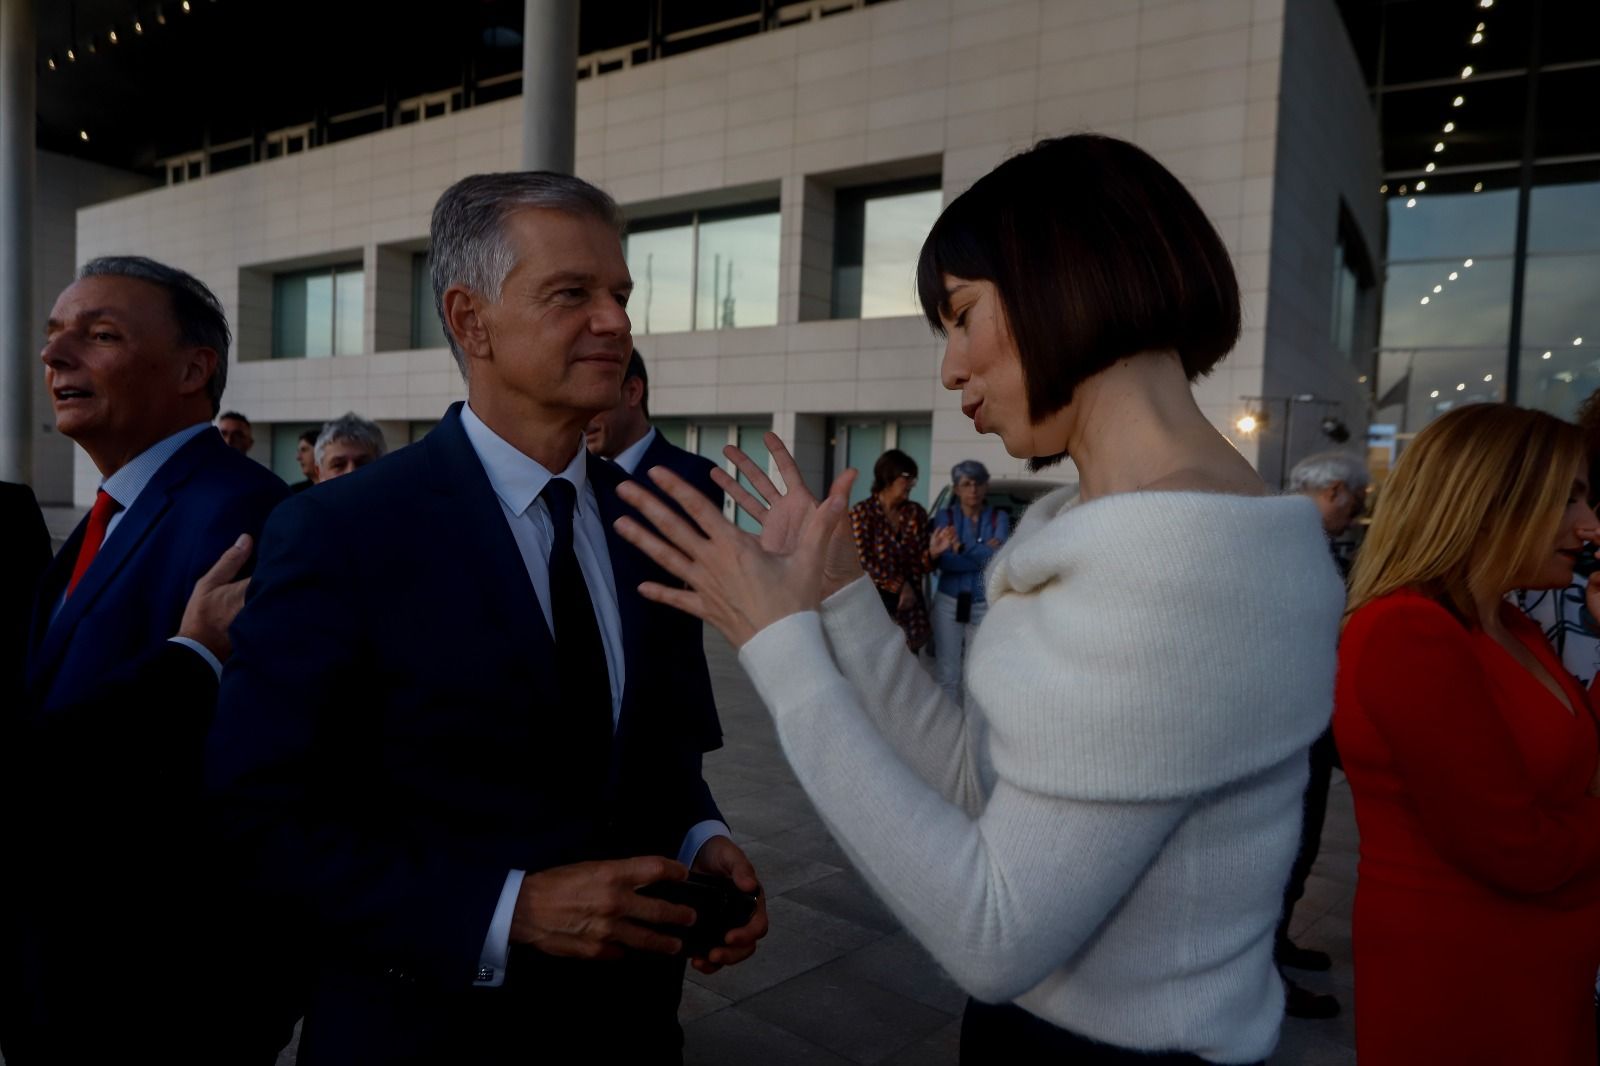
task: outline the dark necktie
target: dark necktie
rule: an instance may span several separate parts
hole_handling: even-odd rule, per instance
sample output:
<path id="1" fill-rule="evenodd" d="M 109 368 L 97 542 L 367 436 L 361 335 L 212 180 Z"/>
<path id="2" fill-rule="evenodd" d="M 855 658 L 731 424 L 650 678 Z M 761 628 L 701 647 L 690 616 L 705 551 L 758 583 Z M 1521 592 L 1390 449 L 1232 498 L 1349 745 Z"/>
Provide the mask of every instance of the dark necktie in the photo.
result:
<path id="1" fill-rule="evenodd" d="M 103 542 L 110 520 L 122 507 L 117 501 L 102 489 L 98 491 L 88 518 L 83 539 L 68 583 L 65 590 L 64 598 L 70 596 L 96 556 Z"/>
<path id="2" fill-rule="evenodd" d="M 557 667 L 564 710 L 562 725 L 586 753 L 603 759 L 608 755 L 612 731 L 612 703 L 609 673 L 601 635 L 590 594 L 574 550 L 574 524 L 575 487 L 564 479 L 552 478 L 541 493 L 550 513 L 555 534 L 549 559 L 551 610 L 557 654 Z"/>

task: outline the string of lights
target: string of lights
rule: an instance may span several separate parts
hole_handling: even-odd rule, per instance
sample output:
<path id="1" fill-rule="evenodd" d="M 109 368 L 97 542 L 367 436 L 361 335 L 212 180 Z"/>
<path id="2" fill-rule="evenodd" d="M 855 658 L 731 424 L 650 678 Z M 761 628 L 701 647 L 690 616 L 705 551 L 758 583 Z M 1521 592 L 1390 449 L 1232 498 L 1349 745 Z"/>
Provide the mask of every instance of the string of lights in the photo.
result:
<path id="1" fill-rule="evenodd" d="M 55 51 L 45 56 L 47 72 L 61 72 L 78 62 L 80 46 L 85 57 L 100 55 L 99 45 L 101 40 L 113 48 L 121 45 L 129 38 L 114 24 L 101 34 L 90 34 L 86 40 L 79 39 L 74 29 L 73 39 L 61 53 L 62 57 L 59 63 Z M 168 25 L 167 11 L 170 5 L 183 15 L 193 14 L 198 0 L 180 0 L 176 5 L 159 3 L 137 7 L 130 21 L 120 28 L 129 33 L 135 38 L 146 36 L 147 28 L 152 29 Z M 87 129 L 79 129 L 79 141 L 88 142 L 91 136 Z M 218 0 L 207 0 L 209 4 Z"/>

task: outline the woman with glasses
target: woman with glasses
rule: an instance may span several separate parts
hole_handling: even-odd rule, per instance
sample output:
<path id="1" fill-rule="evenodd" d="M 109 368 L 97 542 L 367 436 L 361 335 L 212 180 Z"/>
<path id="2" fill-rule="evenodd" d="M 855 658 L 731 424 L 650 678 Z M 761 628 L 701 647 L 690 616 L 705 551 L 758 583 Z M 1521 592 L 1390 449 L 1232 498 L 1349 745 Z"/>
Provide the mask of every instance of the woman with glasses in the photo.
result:
<path id="1" fill-rule="evenodd" d="M 975 460 L 965 460 L 951 469 L 952 501 L 934 516 L 929 551 L 932 564 L 939 574 L 932 612 L 938 677 L 947 695 L 957 703 L 963 702 L 962 674 L 965 655 L 988 609 L 983 583 L 985 568 L 1010 535 L 1010 518 L 1005 512 L 985 505 L 990 477 L 986 466 Z"/>
<path id="2" fill-rule="evenodd" d="M 928 518 L 925 508 L 908 498 L 918 479 L 918 466 L 908 454 L 892 448 L 881 455 L 875 464 L 871 494 L 850 510 L 850 523 L 861 566 L 877 589 L 886 609 L 904 632 L 907 645 L 914 652 L 920 650 L 929 640 L 930 623 L 921 585 L 930 570 Z"/>

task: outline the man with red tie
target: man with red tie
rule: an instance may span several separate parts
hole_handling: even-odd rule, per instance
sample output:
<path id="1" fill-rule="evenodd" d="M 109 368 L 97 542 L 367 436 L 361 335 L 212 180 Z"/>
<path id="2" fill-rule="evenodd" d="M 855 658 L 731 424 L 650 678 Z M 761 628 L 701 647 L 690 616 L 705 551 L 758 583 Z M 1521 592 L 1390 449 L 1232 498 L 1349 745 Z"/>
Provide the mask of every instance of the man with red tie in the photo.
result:
<path id="1" fill-rule="evenodd" d="M 42 354 L 58 430 L 83 448 L 103 476 L 92 509 L 51 564 L 35 597 L 22 705 L 3 709 L 20 771 L 5 809 L 7 869 L 19 902 L 8 904 L 0 951 L 7 987 L 22 987 L 24 1002 L 8 1008 L 1 1038 L 10 1064 L 115 1061 L 135 1047 L 157 1046 L 167 1062 L 271 1062 L 275 1048 L 242 1046 L 261 1032 L 241 1013 L 240 988 L 210 970 L 223 927 L 214 908 L 222 899 L 201 831 L 201 755 L 228 646 L 226 625 L 242 600 L 242 583 L 227 584 L 249 558 L 252 541 L 287 488 L 270 471 L 228 447 L 211 427 L 225 384 L 230 333 L 221 305 L 203 284 L 184 272 L 139 257 L 92 260 L 55 302 Z M 227 971 L 242 968 L 230 948 Z"/>

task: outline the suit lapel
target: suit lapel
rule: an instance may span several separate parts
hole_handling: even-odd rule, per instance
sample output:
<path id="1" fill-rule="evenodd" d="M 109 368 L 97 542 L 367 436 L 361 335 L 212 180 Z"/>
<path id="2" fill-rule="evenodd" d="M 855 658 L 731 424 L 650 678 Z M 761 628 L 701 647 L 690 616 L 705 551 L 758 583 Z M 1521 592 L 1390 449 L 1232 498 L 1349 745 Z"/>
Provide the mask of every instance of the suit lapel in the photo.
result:
<path id="1" fill-rule="evenodd" d="M 535 664 L 535 676 L 547 676 L 554 659 L 555 646 L 519 548 L 487 474 L 462 425 L 459 402 L 452 405 L 439 425 L 418 444 L 427 451 L 434 490 L 450 498 L 461 542 L 447 550 L 463 552 L 481 598 L 491 612 L 490 624 L 512 635 L 516 646 L 528 649 Z"/>
<path id="2" fill-rule="evenodd" d="M 645 558 L 615 531 L 615 522 L 624 515 L 644 522 L 617 494 L 616 487 L 629 477 L 612 463 L 590 456 L 587 463 L 587 476 L 594 489 L 612 568 L 623 638 L 625 670 L 625 683 L 617 730 L 619 737 L 628 715 L 632 694 L 638 687 L 636 682 L 644 671 L 643 647 L 645 602 L 638 592 L 638 585 L 645 580 L 659 580 L 662 576 L 647 571 Z"/>
<path id="3" fill-rule="evenodd" d="M 72 593 L 54 613 L 81 547 L 87 519 L 80 523 L 48 570 L 36 608 L 35 633 L 37 655 L 30 658 L 29 683 L 33 687 L 53 674 L 72 639 L 77 626 L 107 590 L 171 506 L 173 493 L 207 460 L 211 447 L 227 448 L 216 433 L 198 433 L 162 464 L 109 536 Z"/>

